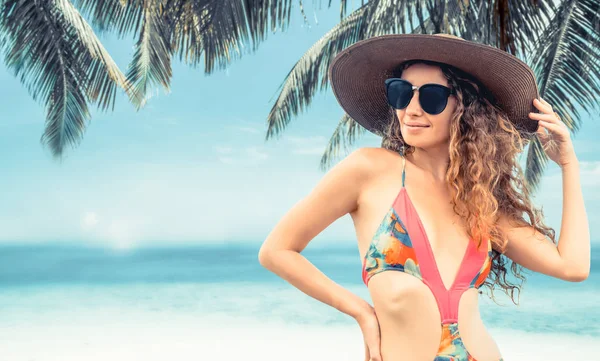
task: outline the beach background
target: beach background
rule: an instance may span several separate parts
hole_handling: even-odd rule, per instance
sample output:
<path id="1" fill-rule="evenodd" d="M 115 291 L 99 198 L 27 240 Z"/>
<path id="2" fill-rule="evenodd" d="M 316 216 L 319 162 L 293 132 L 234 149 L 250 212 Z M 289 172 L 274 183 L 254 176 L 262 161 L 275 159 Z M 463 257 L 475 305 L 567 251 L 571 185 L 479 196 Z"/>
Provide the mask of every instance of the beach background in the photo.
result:
<path id="1" fill-rule="evenodd" d="M 325 146 L 343 113 L 330 89 L 317 94 L 308 109 L 293 120 L 280 138 L 264 142 L 265 121 L 281 82 L 302 54 L 339 21 L 339 7 L 316 9 L 305 3 L 310 26 L 306 25 L 296 6 L 289 30 L 269 35 L 257 51 L 210 75 L 174 60 L 170 94 L 159 91 L 139 113 L 120 93 L 113 112 L 94 111 L 83 142 L 61 163 L 54 162 L 38 141 L 44 129 L 45 111 L 0 61 L 0 72 L 0 290 L 0 361 L 262 360 L 313 361 L 338 360 L 363 361 L 362 333 L 353 319 L 313 299 L 260 266 L 257 257 L 261 243 L 284 213 L 312 190 L 325 173 L 317 168 Z M 481 294 L 481 315 L 507 361 L 600 360 L 600 245 L 598 236 L 600 220 L 600 122 L 583 112 L 586 117 L 573 139 L 581 167 L 581 181 L 592 238 L 592 271 L 586 282 L 572 283 L 530 273 L 517 307 L 501 292 L 495 293 L 500 306 Z M 332 279 L 370 302 L 369 294 L 360 277 L 360 261 L 351 217 L 345 215 L 317 236 L 302 253 Z M 550 162 L 533 201 L 544 210 L 545 222 L 560 234 L 562 203 L 561 169 Z M 131 60 L 133 39 L 104 34 L 100 39 L 123 71 Z M 365 133 L 354 146 L 380 146 L 380 138 Z"/>
<path id="2" fill-rule="evenodd" d="M 218 360 L 260 359 L 265 360 L 362 360 L 363 350 L 362 335 L 358 326 L 352 318 L 311 298 L 261 267 L 257 261 L 258 244 L 205 245 L 168 247 L 153 246 L 124 251 L 82 246 L 78 244 L 6 246 L 0 248 L 0 355 L 1 360 Z M 480 294 L 480 309 L 483 320 L 501 349 L 506 360 L 597 360 L 597 349 L 600 339 L 600 318 L 598 310 L 600 295 L 600 252 L 596 249 L 593 255 L 592 274 L 585 283 L 569 283 L 533 273 L 523 288 L 520 305 L 516 307 L 503 293 L 496 293 L 499 305 Z M 329 277 L 371 302 L 367 289 L 360 279 L 360 264 L 357 249 L 351 245 L 308 246 L 302 253 Z"/>

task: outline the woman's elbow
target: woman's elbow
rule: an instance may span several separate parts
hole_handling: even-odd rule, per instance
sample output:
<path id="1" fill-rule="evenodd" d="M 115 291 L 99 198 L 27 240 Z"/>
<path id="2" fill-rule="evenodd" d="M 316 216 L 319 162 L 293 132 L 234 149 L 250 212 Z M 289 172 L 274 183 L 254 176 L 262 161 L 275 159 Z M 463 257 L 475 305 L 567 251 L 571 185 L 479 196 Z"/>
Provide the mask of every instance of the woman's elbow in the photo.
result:
<path id="1" fill-rule="evenodd" d="M 273 260 L 277 257 L 273 254 L 277 253 L 277 250 L 262 246 L 264 247 L 261 247 L 258 253 L 258 260 L 260 265 L 267 269 L 272 270 L 273 266 Z"/>
<path id="2" fill-rule="evenodd" d="M 269 268 L 267 267 L 269 260 L 269 253 L 268 249 L 262 247 L 259 249 L 258 256 L 258 260 L 260 265 L 266 268 Z"/>
<path id="3" fill-rule="evenodd" d="M 567 276 L 564 278 L 568 281 L 573 282 L 582 282 L 586 280 L 589 276 L 590 271 L 589 268 L 587 269 L 582 270 L 578 269 L 575 269 L 570 272 L 568 272 Z"/>

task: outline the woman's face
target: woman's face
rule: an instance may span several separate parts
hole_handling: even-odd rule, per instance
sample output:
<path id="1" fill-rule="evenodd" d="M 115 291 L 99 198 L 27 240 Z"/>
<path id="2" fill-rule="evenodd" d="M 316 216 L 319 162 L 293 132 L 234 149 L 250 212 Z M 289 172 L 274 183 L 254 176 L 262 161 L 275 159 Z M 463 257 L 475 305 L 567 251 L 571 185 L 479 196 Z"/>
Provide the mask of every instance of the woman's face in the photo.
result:
<path id="1" fill-rule="evenodd" d="M 435 115 L 428 114 L 422 110 L 418 99 L 419 91 L 415 90 L 413 97 L 407 107 L 403 109 L 396 109 L 396 113 L 400 123 L 401 129 L 401 133 L 406 143 L 417 148 L 429 148 L 443 145 L 448 146 L 450 137 L 450 119 L 456 107 L 456 98 L 452 94 L 448 99 L 448 104 L 442 113 Z M 448 86 L 447 80 L 439 67 L 419 63 L 411 65 L 402 72 L 401 79 L 406 80 L 416 86 L 420 86 L 427 83 L 435 83 Z M 420 128 L 412 128 L 407 126 L 406 123 L 416 123 L 428 125 L 428 127 Z"/>

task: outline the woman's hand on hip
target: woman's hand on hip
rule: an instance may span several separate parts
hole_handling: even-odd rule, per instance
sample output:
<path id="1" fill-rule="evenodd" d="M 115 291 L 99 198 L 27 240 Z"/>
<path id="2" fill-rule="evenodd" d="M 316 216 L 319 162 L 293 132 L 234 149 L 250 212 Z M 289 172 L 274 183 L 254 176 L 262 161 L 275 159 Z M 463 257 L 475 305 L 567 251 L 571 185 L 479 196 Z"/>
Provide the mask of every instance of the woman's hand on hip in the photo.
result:
<path id="1" fill-rule="evenodd" d="M 378 320 L 374 308 L 369 305 L 369 308 L 356 317 L 356 319 L 362 331 L 365 345 L 365 361 L 383 361 L 380 352 L 380 329 Z"/>

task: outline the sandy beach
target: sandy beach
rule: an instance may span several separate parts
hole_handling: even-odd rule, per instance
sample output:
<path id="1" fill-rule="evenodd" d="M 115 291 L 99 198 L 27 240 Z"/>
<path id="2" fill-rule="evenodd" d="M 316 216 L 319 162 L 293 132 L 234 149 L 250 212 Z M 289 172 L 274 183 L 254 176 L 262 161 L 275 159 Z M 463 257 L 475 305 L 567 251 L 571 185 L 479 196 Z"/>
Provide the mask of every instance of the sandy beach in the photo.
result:
<path id="1" fill-rule="evenodd" d="M 362 336 L 358 327 L 344 326 L 287 326 L 275 323 L 251 324 L 241 321 L 236 326 L 229 322 L 220 325 L 213 319 L 205 318 L 201 320 L 174 314 L 161 320 L 150 319 L 124 322 L 113 317 L 101 318 L 89 323 L 79 319 L 75 324 L 67 320 L 47 320 L 43 322 L 0 327 L 0 361 L 110 361 L 219 360 L 236 360 L 246 359 L 268 361 L 308 361 L 351 360 L 362 361 L 363 349 Z M 558 334 L 535 334 L 498 329 L 490 329 L 502 351 L 506 361 L 534 361 L 565 360 L 590 361 L 597 360 L 597 346 L 600 342 L 598 338 Z"/>

